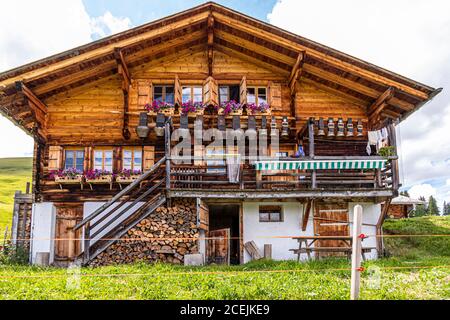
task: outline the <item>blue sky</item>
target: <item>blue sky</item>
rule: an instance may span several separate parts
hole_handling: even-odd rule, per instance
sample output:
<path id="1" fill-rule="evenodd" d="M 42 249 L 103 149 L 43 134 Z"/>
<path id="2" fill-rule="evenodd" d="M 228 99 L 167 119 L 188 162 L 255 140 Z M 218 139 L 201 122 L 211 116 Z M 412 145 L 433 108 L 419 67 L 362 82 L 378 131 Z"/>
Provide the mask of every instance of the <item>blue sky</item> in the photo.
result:
<path id="1" fill-rule="evenodd" d="M 90 16 L 99 16 L 103 15 L 105 11 L 110 11 L 115 17 L 128 17 L 134 26 L 149 22 L 180 11 L 185 10 L 208 1 L 190 0 L 172 0 L 168 6 L 168 0 L 149 0 L 145 1 L 139 0 L 130 0 L 126 1 L 120 0 L 82 0 Z M 220 1 L 215 2 L 249 15 L 263 21 L 267 21 L 267 14 L 271 12 L 277 0 L 228 0 Z"/>

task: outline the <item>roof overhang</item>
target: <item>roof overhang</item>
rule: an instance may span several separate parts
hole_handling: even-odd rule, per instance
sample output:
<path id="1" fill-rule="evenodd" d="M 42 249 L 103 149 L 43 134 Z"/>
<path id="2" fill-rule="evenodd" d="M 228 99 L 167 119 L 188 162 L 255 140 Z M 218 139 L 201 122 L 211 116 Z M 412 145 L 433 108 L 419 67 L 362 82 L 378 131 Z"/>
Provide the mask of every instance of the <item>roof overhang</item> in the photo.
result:
<path id="1" fill-rule="evenodd" d="M 131 67 L 179 52 L 184 49 L 193 48 L 200 50 L 218 50 L 269 67 L 280 74 L 292 86 L 292 79 L 313 83 L 320 88 L 344 95 L 366 109 L 373 127 L 381 126 L 387 121 L 401 122 L 443 90 L 433 88 L 305 38 L 289 32 L 212 2 L 208 2 L 193 8 L 117 34 L 11 70 L 0 73 L 0 111 L 30 133 L 31 131 L 23 125 L 23 111 L 19 105 L 29 105 L 28 101 L 20 102 L 21 96 L 16 82 L 23 83 L 36 98 L 44 103 L 46 99 L 60 92 L 118 73 L 117 50 L 120 50 L 123 60 Z M 32 126 L 35 133 L 42 126 L 36 118 Z"/>

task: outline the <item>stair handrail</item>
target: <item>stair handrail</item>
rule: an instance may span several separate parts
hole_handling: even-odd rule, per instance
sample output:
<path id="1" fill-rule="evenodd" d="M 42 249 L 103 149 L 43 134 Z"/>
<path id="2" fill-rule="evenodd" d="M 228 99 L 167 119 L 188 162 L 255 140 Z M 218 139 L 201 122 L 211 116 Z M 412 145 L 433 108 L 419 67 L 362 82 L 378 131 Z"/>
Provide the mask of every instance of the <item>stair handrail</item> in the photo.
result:
<path id="1" fill-rule="evenodd" d="M 157 169 L 166 161 L 166 156 L 164 156 L 148 170 L 142 174 L 139 178 L 134 181 L 128 186 L 117 194 L 110 200 L 104 204 L 92 213 L 77 224 L 75 225 L 74 230 L 78 230 L 87 223 L 91 221 L 98 216 L 121 198 L 126 195 L 131 191 L 143 181 L 145 180 Z"/>

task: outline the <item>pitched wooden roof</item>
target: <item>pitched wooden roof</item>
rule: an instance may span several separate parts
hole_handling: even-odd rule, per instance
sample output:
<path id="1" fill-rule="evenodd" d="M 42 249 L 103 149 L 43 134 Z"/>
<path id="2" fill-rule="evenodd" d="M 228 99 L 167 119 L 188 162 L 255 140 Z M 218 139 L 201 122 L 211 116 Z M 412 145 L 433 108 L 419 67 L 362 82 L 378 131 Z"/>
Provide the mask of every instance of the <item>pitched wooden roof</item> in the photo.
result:
<path id="1" fill-rule="evenodd" d="M 176 53 L 181 50 L 193 47 L 209 48 L 268 66 L 285 77 L 287 83 L 291 82 L 300 76 L 307 81 L 313 82 L 320 87 L 349 97 L 368 107 L 368 113 L 372 116 L 381 116 L 401 121 L 441 91 L 402 76 L 346 54 L 263 22 L 212 2 L 208 2 L 199 6 L 91 43 L 5 72 L 0 73 L 0 112 L 31 133 L 36 132 L 40 118 L 45 117 L 45 105 L 40 102 L 55 94 L 116 73 L 118 69 L 118 52 L 129 68 L 163 56 Z"/>

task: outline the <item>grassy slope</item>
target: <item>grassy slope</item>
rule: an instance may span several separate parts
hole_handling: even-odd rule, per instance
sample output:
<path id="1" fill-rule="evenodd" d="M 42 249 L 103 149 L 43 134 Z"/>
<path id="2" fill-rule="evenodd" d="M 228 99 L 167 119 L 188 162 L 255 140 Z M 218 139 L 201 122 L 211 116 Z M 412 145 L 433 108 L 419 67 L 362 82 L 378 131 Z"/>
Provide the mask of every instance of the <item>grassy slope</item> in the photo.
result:
<path id="1" fill-rule="evenodd" d="M 83 268 L 80 274 L 85 274 L 78 283 L 73 276 L 74 271 L 52 268 L 41 269 L 34 267 L 12 266 L 0 266 L 0 298 L 7 299 L 349 299 L 350 265 L 348 260 L 323 260 L 306 263 L 263 261 L 253 262 L 245 265 L 228 267 L 212 266 L 191 268 L 158 264 L 152 265 L 147 264 L 125 265 L 96 268 Z M 386 246 L 392 257 L 364 263 L 368 271 L 362 274 L 361 299 L 450 299 L 450 237 L 434 238 L 405 239 L 391 238 L 386 239 Z M 444 218 L 425 218 L 386 222 L 386 233 L 393 234 L 437 234 L 450 234 L 450 217 Z M 391 269 L 400 266 L 433 266 L 436 268 L 412 269 Z M 289 272 L 260 272 L 265 270 L 289 270 Z M 31 278 L 20 278 L 20 276 L 34 276 Z M 329 270 L 342 268 L 346 270 Z"/>
<path id="2" fill-rule="evenodd" d="M 16 190 L 22 190 L 24 193 L 26 186 L 26 182 L 31 182 L 32 158 L 1 158 L 0 161 L 0 233 L 1 231 L 0 238 L 3 238 L 3 232 L 6 226 L 11 226 L 12 214 L 14 198 L 13 197 Z"/>

